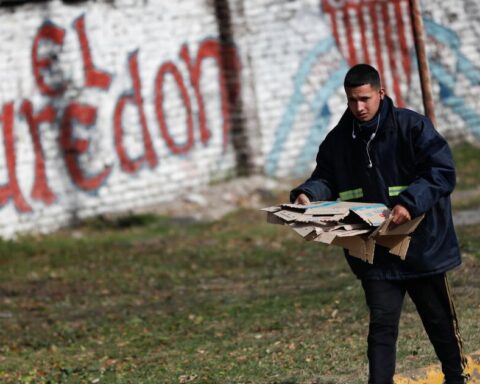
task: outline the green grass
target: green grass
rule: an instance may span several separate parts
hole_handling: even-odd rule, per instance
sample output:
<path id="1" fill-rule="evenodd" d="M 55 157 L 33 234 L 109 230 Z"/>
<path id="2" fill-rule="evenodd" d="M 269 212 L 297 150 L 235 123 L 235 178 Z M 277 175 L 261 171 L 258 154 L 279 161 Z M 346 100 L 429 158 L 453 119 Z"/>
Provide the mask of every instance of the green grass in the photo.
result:
<path id="1" fill-rule="evenodd" d="M 349 270 L 340 250 L 306 242 L 285 227 L 266 224 L 260 211 L 241 210 L 217 222 L 209 224 L 186 224 L 168 218 L 145 215 L 112 219 L 94 218 L 79 227 L 47 236 L 27 236 L 15 241 L 0 241 L 0 383 L 221 383 L 278 383 L 366 383 L 366 339 L 368 316 L 360 286 Z M 461 268 L 452 272 L 451 276 L 467 353 L 480 349 L 479 314 L 480 290 L 477 283 L 480 265 L 480 225 L 457 228 L 465 261 Z M 402 317 L 397 371 L 411 370 L 437 362 L 412 303 L 407 299 Z M 480 192 L 464 193 L 480 186 L 480 150 L 472 145 L 464 144 L 453 148 L 457 171 L 459 198 L 453 200 L 455 209 L 480 207 Z M 284 200 L 287 196 L 273 195 L 275 199 Z"/>
<path id="2" fill-rule="evenodd" d="M 452 149 L 457 175 L 457 184 L 456 188 L 459 190 L 473 189 L 474 188 L 478 189 L 480 186 L 480 174 L 479 170 L 480 164 L 480 147 L 467 143 L 455 145 Z"/>
<path id="3" fill-rule="evenodd" d="M 452 149 L 456 167 L 457 179 L 457 183 L 456 188 L 452 196 L 452 205 L 455 210 L 467 209 L 472 209 L 480 207 L 480 147 L 467 143 L 455 145 Z"/>
<path id="4" fill-rule="evenodd" d="M 285 227 L 266 224 L 262 213 L 249 210 L 241 210 L 217 222 L 209 224 L 182 224 L 166 218 L 150 216 L 137 216 L 115 220 L 95 219 L 81 227 L 42 237 L 24 237 L 14 242 L 0 241 L 0 382 L 5 383 L 238 383 L 362 383 L 366 381 L 366 337 L 368 317 L 361 289 L 338 249 L 304 241 Z M 477 282 L 480 261 L 478 233 L 480 226 L 459 229 L 466 261 L 463 268 L 452 273 L 452 282 L 457 298 L 467 351 L 479 350 L 480 336 L 478 323 L 480 295 Z M 407 302 L 402 318 L 398 371 L 410 370 L 436 361 L 412 304 Z"/>

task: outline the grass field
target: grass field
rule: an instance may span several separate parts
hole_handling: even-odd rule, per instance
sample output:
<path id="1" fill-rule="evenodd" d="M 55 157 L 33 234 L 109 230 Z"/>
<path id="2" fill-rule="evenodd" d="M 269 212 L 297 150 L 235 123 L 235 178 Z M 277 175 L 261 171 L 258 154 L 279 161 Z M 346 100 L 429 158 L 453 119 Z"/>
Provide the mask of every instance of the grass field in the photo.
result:
<path id="1" fill-rule="evenodd" d="M 459 145 L 452 148 L 457 175 L 457 184 L 456 188 L 460 190 L 471 189 L 478 189 L 480 186 L 480 147 L 467 143 Z"/>
<path id="2" fill-rule="evenodd" d="M 368 315 L 359 283 L 351 274 L 340 250 L 306 242 L 285 227 L 266 224 L 263 213 L 253 210 L 240 210 L 215 223 L 182 223 L 165 217 L 135 216 L 110 221 L 94 219 L 79 227 L 50 235 L 0 242 L 0 383 L 221 383 L 283 384 L 304 383 L 364 383 L 366 379 L 366 338 Z M 480 289 L 478 282 L 480 267 L 480 225 L 458 228 L 465 264 L 450 275 L 456 298 L 467 353 L 480 349 Z M 407 301 L 402 316 L 397 371 L 412 370 L 436 361 L 412 303 Z M 475 178 L 474 165 L 467 157 L 461 174 Z"/>

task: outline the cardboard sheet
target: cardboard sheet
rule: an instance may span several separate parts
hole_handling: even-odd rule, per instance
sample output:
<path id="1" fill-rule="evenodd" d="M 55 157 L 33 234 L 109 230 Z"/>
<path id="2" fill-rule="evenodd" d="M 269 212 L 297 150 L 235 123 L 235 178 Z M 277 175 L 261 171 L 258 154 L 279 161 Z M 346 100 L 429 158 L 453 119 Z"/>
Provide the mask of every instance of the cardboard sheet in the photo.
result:
<path id="1" fill-rule="evenodd" d="M 339 201 L 318 201 L 308 205 L 288 204 L 264 208 L 267 213 L 267 219 L 268 223 L 287 225 L 306 240 L 319 242 L 329 245 L 336 245 L 347 249 L 350 255 L 357 257 L 369 263 L 373 263 L 375 247 L 376 244 L 388 248 L 390 253 L 405 259 L 411 239 L 409 235 L 417 228 L 424 216 L 421 216 L 401 225 L 395 226 L 391 225 L 390 211 L 384 204 L 354 203 Z"/>

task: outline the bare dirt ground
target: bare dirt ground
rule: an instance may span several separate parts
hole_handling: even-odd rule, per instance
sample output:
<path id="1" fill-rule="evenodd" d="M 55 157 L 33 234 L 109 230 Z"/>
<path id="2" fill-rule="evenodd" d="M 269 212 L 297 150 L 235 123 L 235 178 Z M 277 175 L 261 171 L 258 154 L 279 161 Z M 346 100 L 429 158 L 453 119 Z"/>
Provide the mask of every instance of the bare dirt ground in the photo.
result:
<path id="1" fill-rule="evenodd" d="M 288 200 L 289 192 L 296 184 L 293 180 L 282 180 L 269 178 L 261 175 L 255 175 L 250 177 L 238 178 L 229 181 L 202 187 L 192 193 L 180 195 L 178 200 L 174 202 L 160 204 L 147 210 L 151 213 L 156 213 L 173 217 L 187 221 L 211 221 L 220 219 L 227 214 L 237 209 L 244 208 L 262 208 L 277 197 L 286 202 Z"/>

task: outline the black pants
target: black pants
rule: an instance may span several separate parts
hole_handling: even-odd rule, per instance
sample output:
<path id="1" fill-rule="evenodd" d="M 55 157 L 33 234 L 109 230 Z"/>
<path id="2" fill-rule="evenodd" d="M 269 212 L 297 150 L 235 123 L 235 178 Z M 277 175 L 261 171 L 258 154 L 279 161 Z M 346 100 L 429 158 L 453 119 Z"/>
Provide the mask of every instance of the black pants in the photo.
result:
<path id="1" fill-rule="evenodd" d="M 368 307 L 370 311 L 370 320 L 368 340 L 369 384 L 392 384 L 395 371 L 396 345 L 400 315 L 405 294 L 407 291 L 417 309 L 429 338 L 441 363 L 443 372 L 445 376 L 445 383 L 450 384 L 465 383 L 467 378 L 464 372 L 466 365 L 466 360 L 462 350 L 462 341 L 459 334 L 456 314 L 450 291 L 449 285 L 445 273 L 428 277 L 399 281 L 377 280 L 366 280 L 362 281 Z"/>

